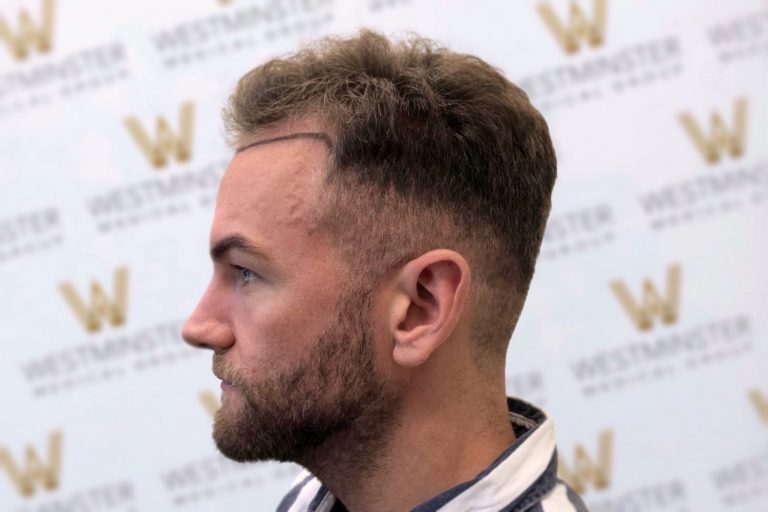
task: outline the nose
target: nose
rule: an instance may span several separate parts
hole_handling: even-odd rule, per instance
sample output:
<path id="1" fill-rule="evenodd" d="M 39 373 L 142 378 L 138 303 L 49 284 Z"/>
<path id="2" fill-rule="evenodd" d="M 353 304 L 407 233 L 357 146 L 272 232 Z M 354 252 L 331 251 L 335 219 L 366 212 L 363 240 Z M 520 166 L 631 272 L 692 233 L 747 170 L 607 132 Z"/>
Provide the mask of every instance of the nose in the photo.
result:
<path id="1" fill-rule="evenodd" d="M 227 316 L 227 309 L 221 296 L 216 290 L 214 283 L 212 282 L 191 314 L 183 324 L 181 332 L 182 337 L 188 344 L 200 348 L 207 348 L 217 352 L 225 351 L 233 345 L 235 340 L 231 325 Z"/>

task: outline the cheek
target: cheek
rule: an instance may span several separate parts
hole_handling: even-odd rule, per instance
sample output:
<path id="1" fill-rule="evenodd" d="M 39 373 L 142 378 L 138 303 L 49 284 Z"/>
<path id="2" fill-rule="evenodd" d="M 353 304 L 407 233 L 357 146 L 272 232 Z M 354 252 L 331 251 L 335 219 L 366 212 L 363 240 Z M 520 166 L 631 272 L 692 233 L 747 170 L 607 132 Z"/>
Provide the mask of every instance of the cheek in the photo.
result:
<path id="1" fill-rule="evenodd" d="M 269 294 L 261 294 L 255 293 L 245 296 L 232 307 L 232 317 L 236 339 L 235 345 L 239 357 L 250 366 L 272 367 L 285 365 L 303 356 L 311 347 L 336 314 L 332 309 L 335 299 L 329 296 L 310 293 L 317 288 L 308 290 L 287 289 Z"/>

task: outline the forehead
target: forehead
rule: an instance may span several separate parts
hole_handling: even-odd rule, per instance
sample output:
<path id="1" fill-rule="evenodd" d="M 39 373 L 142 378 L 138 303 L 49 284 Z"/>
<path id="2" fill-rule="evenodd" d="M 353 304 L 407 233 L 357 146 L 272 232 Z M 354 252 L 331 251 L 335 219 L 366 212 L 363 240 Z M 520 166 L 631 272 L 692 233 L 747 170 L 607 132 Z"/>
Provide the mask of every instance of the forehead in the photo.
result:
<path id="1" fill-rule="evenodd" d="M 317 208 L 318 198 L 326 172 L 329 149 L 323 138 L 308 134 L 323 132 L 310 126 L 287 126 L 265 131 L 245 142 L 244 149 L 236 153 L 223 176 L 219 191 L 211 237 L 215 239 L 236 232 L 264 239 L 285 237 L 287 229 L 310 231 Z"/>

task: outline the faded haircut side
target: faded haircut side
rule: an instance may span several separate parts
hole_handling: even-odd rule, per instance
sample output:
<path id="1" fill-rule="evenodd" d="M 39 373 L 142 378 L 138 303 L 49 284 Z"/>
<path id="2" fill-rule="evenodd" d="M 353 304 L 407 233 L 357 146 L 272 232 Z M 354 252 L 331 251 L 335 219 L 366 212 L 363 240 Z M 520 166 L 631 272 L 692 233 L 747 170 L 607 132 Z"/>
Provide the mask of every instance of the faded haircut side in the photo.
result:
<path id="1" fill-rule="evenodd" d="M 504 354 L 531 282 L 551 203 L 551 194 L 556 176 L 556 158 L 545 121 L 524 92 L 505 78 L 501 72 L 477 57 L 453 52 L 417 35 L 396 43 L 365 29 L 350 39 L 324 38 L 287 57 L 274 59 L 252 70 L 240 79 L 224 116 L 232 142 L 243 140 L 263 128 L 311 116 L 327 126 L 333 143 L 318 226 L 328 233 L 361 282 L 370 285 L 411 259 L 433 248 L 450 248 L 464 255 L 469 262 L 479 305 L 472 312 L 473 335 L 481 354 Z"/>

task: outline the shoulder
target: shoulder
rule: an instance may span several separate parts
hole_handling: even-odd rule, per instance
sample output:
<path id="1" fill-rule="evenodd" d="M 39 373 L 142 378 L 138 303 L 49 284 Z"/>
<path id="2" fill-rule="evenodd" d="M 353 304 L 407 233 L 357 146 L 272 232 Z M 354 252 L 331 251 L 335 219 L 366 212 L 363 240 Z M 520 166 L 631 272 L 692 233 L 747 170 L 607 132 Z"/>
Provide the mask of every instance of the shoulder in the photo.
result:
<path id="1" fill-rule="evenodd" d="M 540 501 L 529 510 L 529 512 L 589 512 L 579 495 L 564 482 L 558 479 L 553 487 L 542 497 Z"/>

